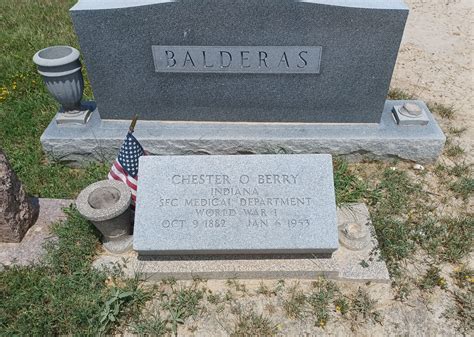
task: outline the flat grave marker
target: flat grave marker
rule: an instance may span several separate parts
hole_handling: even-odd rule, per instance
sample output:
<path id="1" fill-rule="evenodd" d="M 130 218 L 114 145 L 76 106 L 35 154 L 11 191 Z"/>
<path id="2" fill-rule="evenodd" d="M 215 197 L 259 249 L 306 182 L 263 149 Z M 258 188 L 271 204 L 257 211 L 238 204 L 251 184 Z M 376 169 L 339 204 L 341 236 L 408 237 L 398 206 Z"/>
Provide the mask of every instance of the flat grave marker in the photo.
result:
<path id="1" fill-rule="evenodd" d="M 336 208 L 331 155 L 253 155 L 249 156 L 148 156 L 140 158 L 136 215 L 134 237 L 134 249 L 141 255 L 244 254 L 330 254 L 338 248 Z"/>

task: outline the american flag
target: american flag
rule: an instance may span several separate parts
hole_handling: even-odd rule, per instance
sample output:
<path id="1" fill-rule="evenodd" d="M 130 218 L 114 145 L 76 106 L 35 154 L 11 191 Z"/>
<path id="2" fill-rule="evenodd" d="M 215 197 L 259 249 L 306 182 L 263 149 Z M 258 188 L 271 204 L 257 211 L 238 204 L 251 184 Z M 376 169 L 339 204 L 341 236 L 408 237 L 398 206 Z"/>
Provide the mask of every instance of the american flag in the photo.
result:
<path id="1" fill-rule="evenodd" d="M 127 135 L 119 152 L 118 157 L 113 164 L 109 172 L 108 177 L 111 180 L 115 180 L 123 182 L 129 186 L 132 192 L 132 208 L 135 208 L 136 199 L 139 157 L 145 155 L 145 151 L 137 140 L 133 135 L 131 130 Z"/>

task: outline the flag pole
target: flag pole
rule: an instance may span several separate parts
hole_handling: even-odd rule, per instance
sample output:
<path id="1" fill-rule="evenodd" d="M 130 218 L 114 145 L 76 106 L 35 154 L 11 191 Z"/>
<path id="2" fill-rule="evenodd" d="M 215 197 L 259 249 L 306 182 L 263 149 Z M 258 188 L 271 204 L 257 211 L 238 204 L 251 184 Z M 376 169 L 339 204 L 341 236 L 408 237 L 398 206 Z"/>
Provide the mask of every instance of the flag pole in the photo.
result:
<path id="1" fill-rule="evenodd" d="M 138 114 L 136 114 L 131 123 L 129 128 L 129 132 L 132 133 L 135 131 L 135 127 L 137 123 L 138 119 Z"/>

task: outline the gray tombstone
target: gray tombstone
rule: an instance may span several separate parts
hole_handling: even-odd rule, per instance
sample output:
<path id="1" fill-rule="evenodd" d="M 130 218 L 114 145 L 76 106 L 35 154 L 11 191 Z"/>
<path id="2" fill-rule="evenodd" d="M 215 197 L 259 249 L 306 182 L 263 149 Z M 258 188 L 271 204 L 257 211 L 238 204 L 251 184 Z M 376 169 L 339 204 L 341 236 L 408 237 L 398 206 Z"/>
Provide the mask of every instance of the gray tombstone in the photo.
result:
<path id="1" fill-rule="evenodd" d="M 145 120 L 233 121 L 363 123 L 379 123 L 409 10 L 401 1 L 340 1 L 249 0 L 245 1 L 221 0 L 197 1 L 98 1 L 82 0 L 70 10 L 102 118 L 109 119 L 130 119 L 136 112 Z"/>
<path id="2" fill-rule="evenodd" d="M 135 135 L 151 154 L 187 154 L 198 153 L 221 154 L 256 153 L 328 153 L 346 157 L 352 160 L 398 158 L 422 162 L 433 162 L 442 153 L 445 137 L 429 110 L 422 101 L 390 101 L 386 98 L 409 10 L 402 0 L 179 0 L 81 0 L 70 10 L 96 101 L 87 105 L 94 111 L 85 126 L 50 124 L 41 138 L 45 153 L 76 167 L 92 161 L 113 160 L 121 144 L 131 119 L 138 113 L 143 122 L 138 125 Z M 400 117 L 397 107 L 408 104 L 426 112 L 422 118 Z"/>

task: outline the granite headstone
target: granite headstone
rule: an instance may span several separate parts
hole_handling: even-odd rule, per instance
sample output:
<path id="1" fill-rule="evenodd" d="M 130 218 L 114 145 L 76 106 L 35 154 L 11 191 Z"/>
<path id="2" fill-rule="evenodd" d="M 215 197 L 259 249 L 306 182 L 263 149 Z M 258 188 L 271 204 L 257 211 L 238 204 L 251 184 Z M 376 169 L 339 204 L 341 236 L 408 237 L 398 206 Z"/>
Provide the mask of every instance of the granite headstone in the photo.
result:
<path id="1" fill-rule="evenodd" d="M 134 235 L 134 249 L 141 255 L 222 254 L 330 254 L 338 248 L 338 239 L 335 196 L 331 155 L 256 155 L 252 156 L 146 156 L 140 158 L 140 162 Z"/>
<path id="2" fill-rule="evenodd" d="M 409 10 L 402 0 L 250 0 L 243 1 L 223 0 L 183 0 L 179 1 L 151 0 L 80 0 L 71 11 L 99 111 L 102 119 L 131 119 L 136 112 L 145 120 L 202 121 L 230 121 L 372 123 L 380 122 L 393 70 Z"/>

